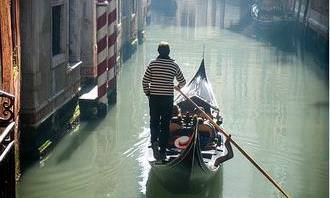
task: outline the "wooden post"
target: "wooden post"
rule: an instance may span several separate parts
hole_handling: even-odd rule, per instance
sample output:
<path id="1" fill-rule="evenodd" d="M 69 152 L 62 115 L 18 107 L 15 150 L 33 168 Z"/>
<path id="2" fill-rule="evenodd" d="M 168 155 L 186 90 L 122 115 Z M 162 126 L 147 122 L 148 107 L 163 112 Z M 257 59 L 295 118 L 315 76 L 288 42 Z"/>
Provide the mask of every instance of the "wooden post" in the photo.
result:
<path id="1" fill-rule="evenodd" d="M 13 95 L 15 96 L 14 113 L 14 117 L 16 124 L 14 129 L 15 151 L 15 155 L 14 153 L 15 159 L 14 158 L 15 165 L 15 178 L 19 178 L 21 170 L 20 169 L 20 158 L 19 160 L 20 147 L 19 142 L 20 144 L 20 136 L 19 132 L 18 125 L 20 119 L 19 115 L 20 111 L 21 99 L 20 101 L 21 85 L 21 56 L 20 23 L 20 10 L 19 6 L 20 0 L 12 0 L 14 8 L 14 11 L 15 19 L 13 27 L 13 31 L 15 32 L 13 42 L 14 40 L 13 46 L 14 50 L 13 65 L 14 63 L 13 68 L 14 70 L 12 74 L 13 82 Z"/>
<path id="2" fill-rule="evenodd" d="M 13 52 L 12 39 L 10 9 L 10 0 L 1 0 L 0 3 L 0 24 L 1 28 L 0 32 L 1 36 L 1 44 L 2 66 L 2 72 L 3 70 L 2 77 L 3 82 L 2 89 L 5 91 L 11 93 L 12 91 L 12 80 L 13 60 L 13 56 L 12 58 Z"/>

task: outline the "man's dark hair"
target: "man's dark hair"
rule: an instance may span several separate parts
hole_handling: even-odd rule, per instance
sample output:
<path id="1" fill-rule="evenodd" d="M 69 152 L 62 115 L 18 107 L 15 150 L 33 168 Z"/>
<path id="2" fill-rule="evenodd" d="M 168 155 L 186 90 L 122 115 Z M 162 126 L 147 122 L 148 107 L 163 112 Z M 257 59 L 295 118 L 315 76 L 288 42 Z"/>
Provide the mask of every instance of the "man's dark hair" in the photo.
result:
<path id="1" fill-rule="evenodd" d="M 158 46 L 158 50 L 160 57 L 168 57 L 170 52 L 170 48 L 168 43 L 164 41 L 160 42 Z"/>

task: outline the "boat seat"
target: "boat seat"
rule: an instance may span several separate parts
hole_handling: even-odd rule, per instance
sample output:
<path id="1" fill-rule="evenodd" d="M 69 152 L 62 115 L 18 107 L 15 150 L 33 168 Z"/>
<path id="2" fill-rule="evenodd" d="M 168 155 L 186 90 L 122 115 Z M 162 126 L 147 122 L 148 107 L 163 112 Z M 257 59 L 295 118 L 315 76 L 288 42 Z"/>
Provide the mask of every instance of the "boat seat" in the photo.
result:
<path id="1" fill-rule="evenodd" d="M 202 155 L 203 159 L 211 159 L 214 154 L 205 153 L 203 154 Z"/>
<path id="2" fill-rule="evenodd" d="M 216 156 L 222 153 L 223 151 L 224 150 L 219 148 L 221 147 L 216 147 L 216 150 L 213 150 L 201 151 L 202 157 L 205 159 L 210 159 L 213 157 L 211 156 Z"/>
<path id="3" fill-rule="evenodd" d="M 202 154 L 211 155 L 215 155 L 216 154 L 215 150 L 209 150 L 207 151 L 201 151 Z"/>
<path id="4" fill-rule="evenodd" d="M 179 157 L 179 154 L 175 154 L 177 155 L 168 155 L 165 157 L 172 159 L 170 158 L 175 158 Z"/>
<path id="5" fill-rule="evenodd" d="M 175 155 L 181 153 L 181 149 L 179 149 L 175 147 L 173 148 L 167 149 L 166 152 L 167 155 Z"/>
<path id="6" fill-rule="evenodd" d="M 193 96 L 189 98 L 200 107 L 203 107 L 205 111 L 205 113 L 210 114 L 211 114 L 211 105 L 206 101 L 200 97 L 196 95 Z M 178 105 L 181 109 L 181 113 L 192 112 L 195 108 L 195 106 L 189 101 L 186 100 L 179 103 L 178 104 Z"/>

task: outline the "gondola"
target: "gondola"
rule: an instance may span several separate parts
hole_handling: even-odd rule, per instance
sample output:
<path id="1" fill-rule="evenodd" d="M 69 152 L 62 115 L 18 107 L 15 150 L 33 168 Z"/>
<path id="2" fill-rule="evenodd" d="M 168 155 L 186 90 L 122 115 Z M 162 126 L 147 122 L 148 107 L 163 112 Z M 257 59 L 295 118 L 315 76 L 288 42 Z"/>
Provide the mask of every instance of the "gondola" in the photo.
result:
<path id="1" fill-rule="evenodd" d="M 151 165 L 151 169 L 161 182 L 165 185 L 183 189 L 198 189 L 214 177 L 221 168 L 221 164 L 218 164 L 218 159 L 227 153 L 224 143 L 225 137 L 204 117 L 197 111 L 195 107 L 190 101 L 179 95 L 174 101 L 174 106 L 173 115 L 170 126 L 170 136 L 166 153 L 166 159 L 161 162 L 155 160 L 153 156 L 153 152 L 150 147 L 148 151 L 148 157 Z M 197 72 L 188 84 L 180 90 L 183 92 L 210 116 L 218 125 L 222 125 L 222 120 L 214 94 L 210 83 L 208 82 L 205 70 L 204 59 L 203 59 Z"/>
<path id="2" fill-rule="evenodd" d="M 254 3 L 251 7 L 251 16 L 253 20 L 253 27 L 260 32 L 269 33 L 273 33 L 275 34 L 288 32 L 293 25 L 295 20 L 292 12 L 285 13 L 281 8 L 280 10 L 280 6 L 276 7 L 276 6 L 269 8 L 262 8 L 258 5 Z"/>

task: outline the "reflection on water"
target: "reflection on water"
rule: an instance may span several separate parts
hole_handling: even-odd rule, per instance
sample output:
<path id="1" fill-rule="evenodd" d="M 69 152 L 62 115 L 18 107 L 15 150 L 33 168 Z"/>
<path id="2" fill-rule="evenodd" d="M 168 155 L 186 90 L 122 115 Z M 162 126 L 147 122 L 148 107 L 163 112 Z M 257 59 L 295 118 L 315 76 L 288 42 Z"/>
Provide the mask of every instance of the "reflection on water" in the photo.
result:
<path id="1" fill-rule="evenodd" d="M 162 184 L 162 183 L 157 177 L 152 169 L 149 173 L 148 181 L 146 187 L 146 197 L 149 198 L 167 198 L 171 197 L 182 198 L 202 198 L 200 197 L 207 198 L 222 198 L 222 172 L 220 171 L 216 174 L 214 178 L 213 178 L 205 184 L 205 188 L 202 189 L 197 191 L 193 189 L 191 189 L 169 188 L 168 186 Z M 180 177 L 176 179 L 180 180 Z M 175 175 L 172 176 L 175 177 Z"/>
<path id="2" fill-rule="evenodd" d="M 216 1 L 218 0 L 202 1 L 173 0 L 169 1 L 152 1 L 153 12 L 152 19 L 153 24 L 169 25 L 173 25 L 194 28 L 194 27 L 209 26 L 221 26 L 222 28 L 231 26 L 238 23 L 242 18 L 246 18 L 248 13 L 248 7 L 243 2 L 242 6 L 237 2 L 228 1 L 222 0 Z"/>
<path id="3" fill-rule="evenodd" d="M 67 135 L 56 147 L 47 160 L 37 163 L 26 171 L 19 186 L 19 198 L 61 198 L 148 197 L 154 198 L 163 197 L 238 197 L 251 198 L 280 197 L 279 192 L 234 148 L 235 157 L 224 164 L 223 171 L 200 192 L 192 194 L 176 189 L 169 189 L 161 184 L 150 170 L 146 152 L 149 141 L 149 125 L 148 104 L 141 87 L 141 80 L 145 67 L 157 54 L 157 45 L 160 40 L 167 40 L 171 46 L 171 55 L 180 65 L 187 80 L 191 78 L 200 63 L 204 44 L 205 48 L 205 65 L 209 80 L 212 84 L 216 98 L 224 117 L 224 128 L 231 133 L 233 138 L 247 151 L 294 197 L 328 197 L 329 155 L 328 145 L 329 117 L 329 98 L 328 75 L 318 58 L 305 51 L 303 44 L 294 41 L 293 45 L 278 47 L 271 38 L 261 39 L 257 36 L 250 36 L 246 29 L 241 32 L 228 29 L 233 24 L 240 23 L 240 18 L 245 12 L 240 8 L 241 4 L 230 1 L 212 0 L 177 0 L 169 5 L 174 12 L 168 15 L 157 11 L 152 12 L 152 24 L 146 29 L 147 41 L 138 47 L 137 53 L 121 67 L 118 77 L 117 103 L 110 107 L 109 113 L 103 120 L 89 123 L 81 123 L 77 131 Z M 220 28 L 223 19 L 224 28 Z"/>
<path id="4" fill-rule="evenodd" d="M 174 0 L 160 0 L 156 1 L 152 1 L 151 4 L 151 9 L 154 11 L 158 12 L 158 14 L 167 16 L 168 17 L 175 17 L 175 16 L 177 9 L 177 2 Z"/>

